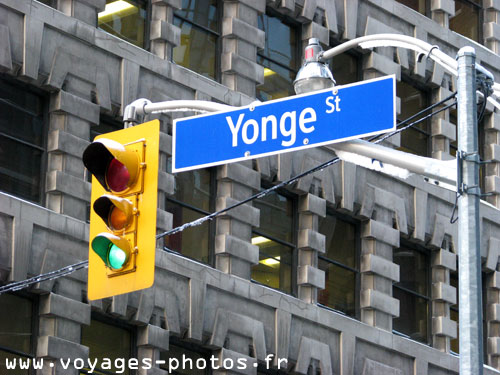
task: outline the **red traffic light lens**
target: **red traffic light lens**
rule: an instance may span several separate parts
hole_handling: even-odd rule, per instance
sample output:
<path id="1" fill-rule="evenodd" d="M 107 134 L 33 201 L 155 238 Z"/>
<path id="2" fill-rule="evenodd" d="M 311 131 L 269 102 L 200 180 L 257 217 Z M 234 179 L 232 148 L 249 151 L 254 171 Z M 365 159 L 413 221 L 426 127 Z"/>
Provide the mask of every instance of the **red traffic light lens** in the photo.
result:
<path id="1" fill-rule="evenodd" d="M 130 173 L 126 166 L 120 162 L 116 159 L 112 159 L 108 166 L 106 173 L 106 182 L 111 190 L 117 192 L 121 192 L 127 189 L 130 178 Z"/>

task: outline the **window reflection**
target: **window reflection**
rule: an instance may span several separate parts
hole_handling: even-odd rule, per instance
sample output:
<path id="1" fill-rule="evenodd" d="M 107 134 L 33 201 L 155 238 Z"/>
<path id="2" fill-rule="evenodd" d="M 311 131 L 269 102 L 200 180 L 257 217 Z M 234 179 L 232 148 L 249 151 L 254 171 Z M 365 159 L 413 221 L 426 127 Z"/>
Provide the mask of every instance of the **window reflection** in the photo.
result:
<path id="1" fill-rule="evenodd" d="M 43 159 L 45 155 L 45 143 L 46 131 L 44 115 L 44 103 L 42 97 L 19 86 L 0 79 L 0 129 L 0 190 L 40 204 L 42 200 L 41 188 L 42 182 L 41 177 L 43 170 Z M 12 162 L 12 155 L 16 155 L 16 163 Z"/>
<path id="2" fill-rule="evenodd" d="M 182 0 L 182 9 L 175 11 L 174 24 L 181 29 L 181 38 L 180 45 L 173 48 L 173 61 L 178 64 L 210 78 L 215 79 L 217 74 L 216 70 L 217 62 L 217 46 L 219 34 L 219 28 L 217 2 L 216 0 Z"/>
<path id="3" fill-rule="evenodd" d="M 121 327 L 105 323 L 92 318 L 90 326 L 82 325 L 81 342 L 82 345 L 89 347 L 89 358 L 97 359 L 97 369 L 93 373 L 98 374 L 121 373 L 126 375 L 130 375 L 130 370 L 126 364 L 131 357 L 132 341 L 132 335 L 130 331 Z M 111 363 L 104 362 L 105 359 L 109 359 Z M 123 359 L 123 366 L 121 361 Z"/>
<path id="4" fill-rule="evenodd" d="M 281 17 L 264 14 L 259 16 L 258 21 L 258 27 L 265 32 L 265 48 L 258 53 L 257 62 L 264 67 L 264 83 L 258 86 L 257 85 L 256 96 L 259 100 L 264 101 L 271 100 L 294 95 L 293 84 L 297 71 L 296 70 L 299 62 L 297 30 L 292 26 L 284 22 Z"/>
<path id="5" fill-rule="evenodd" d="M 175 181 L 174 190 L 174 194 L 166 198 L 165 210 L 173 214 L 173 228 L 177 227 L 205 216 L 212 211 L 214 203 L 214 195 L 212 185 L 212 175 L 209 169 L 194 170 L 196 171 L 181 172 L 174 175 Z M 169 249 L 180 253 L 185 256 L 195 259 L 204 263 L 210 264 L 210 247 L 213 242 L 214 232 L 214 226 L 210 220 L 201 225 L 189 228 L 176 234 L 165 237 L 165 246 Z M 167 171 L 171 174 L 171 159 L 169 159 Z"/>
<path id="6" fill-rule="evenodd" d="M 427 107 L 427 97 L 426 93 L 404 81 L 397 82 L 396 89 L 397 95 L 401 100 L 401 112 L 398 116 L 398 122 L 403 121 L 414 115 Z M 430 136 L 428 128 L 429 126 L 428 120 L 425 120 L 401 132 L 401 145 L 399 149 L 402 151 L 408 152 L 422 156 L 429 156 L 429 146 Z M 425 116 L 425 114 L 417 117 L 411 120 L 412 123 Z"/>
<path id="7" fill-rule="evenodd" d="M 449 19 L 449 28 L 454 31 L 475 41 L 480 43 L 481 7 L 477 1 L 455 0 L 455 15 Z"/>
<path id="8" fill-rule="evenodd" d="M 287 293 L 293 293 L 292 282 L 292 260 L 294 248 L 294 202 L 291 198 L 276 192 L 272 192 L 264 197 L 254 200 L 254 206 L 260 209 L 260 228 L 254 231 L 252 238 L 252 244 L 259 246 L 259 264 L 252 268 L 252 279 L 258 282 Z"/>
<path id="9" fill-rule="evenodd" d="M 318 291 L 318 302 L 321 304 L 342 312 L 350 316 L 355 317 L 357 308 L 356 287 L 359 275 L 358 260 L 357 229 L 356 224 L 343 220 L 331 213 L 327 213 L 326 217 L 319 220 L 319 232 L 325 236 L 325 255 L 319 255 L 319 268 L 325 272 L 325 289 Z"/>
<path id="10" fill-rule="evenodd" d="M 400 303 L 400 313 L 399 317 L 393 319 L 393 329 L 398 332 L 408 335 L 412 339 L 426 343 L 429 342 L 430 297 L 429 284 L 429 259 L 426 253 L 403 246 L 394 251 L 394 256 L 393 261 L 400 266 L 400 282 L 394 284 L 393 291 L 393 297 L 399 299 Z"/>
<path id="11" fill-rule="evenodd" d="M 129 42 L 144 49 L 145 43 L 146 4 L 142 1 L 122 0 L 107 0 L 105 10 L 102 12 L 98 13 L 98 26 L 109 33 Z"/>
<path id="12" fill-rule="evenodd" d="M 6 370 L 6 358 L 10 361 L 26 360 L 33 357 L 32 352 L 32 316 L 33 306 L 30 300 L 16 295 L 6 294 L 1 294 L 0 300 L 0 374 L 8 374 L 14 370 Z M 17 369 L 15 374 L 29 374 L 28 370 Z"/>

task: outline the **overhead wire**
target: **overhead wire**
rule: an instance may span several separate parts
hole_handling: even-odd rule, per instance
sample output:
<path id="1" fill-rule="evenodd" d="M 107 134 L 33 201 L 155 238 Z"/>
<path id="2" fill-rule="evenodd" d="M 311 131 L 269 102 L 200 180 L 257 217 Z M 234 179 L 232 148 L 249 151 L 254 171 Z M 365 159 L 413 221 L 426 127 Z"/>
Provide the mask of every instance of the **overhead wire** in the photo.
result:
<path id="1" fill-rule="evenodd" d="M 291 184 L 308 175 L 322 170 L 339 162 L 340 157 L 335 157 L 299 174 L 287 180 L 281 182 L 271 187 L 227 207 L 190 222 L 156 235 L 157 240 L 183 231 L 188 228 L 198 226 L 209 220 L 211 220 L 229 211 L 252 201 L 263 197 L 274 191 Z M 0 287 L 0 294 L 20 290 L 35 284 L 45 281 L 54 280 L 60 277 L 66 276 L 74 272 L 88 267 L 88 259 L 80 262 L 52 271 L 35 276 L 21 281 L 10 283 Z M 435 111 L 408 124 L 408 122 L 435 108 L 456 96 L 456 92 L 446 98 L 422 110 L 403 121 L 398 124 L 398 129 L 385 135 L 381 138 L 377 139 L 380 135 L 368 139 L 376 144 L 380 143 L 386 139 L 391 137 L 457 104 L 456 100 L 451 104 L 446 105 Z M 171 249 L 164 247 L 162 250 L 171 252 Z"/>

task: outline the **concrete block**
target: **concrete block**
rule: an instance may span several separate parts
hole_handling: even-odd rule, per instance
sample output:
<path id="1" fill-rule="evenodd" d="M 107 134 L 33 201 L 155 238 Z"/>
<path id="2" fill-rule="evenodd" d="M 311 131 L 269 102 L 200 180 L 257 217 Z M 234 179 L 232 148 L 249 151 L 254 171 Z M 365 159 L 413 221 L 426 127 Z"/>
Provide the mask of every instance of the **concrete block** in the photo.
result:
<path id="1" fill-rule="evenodd" d="M 321 217 L 326 217 L 326 200 L 315 195 L 311 194 L 306 194 L 299 197 L 299 205 L 298 209 L 299 213 L 305 213 L 317 215 Z"/>
<path id="2" fill-rule="evenodd" d="M 496 271 L 494 271 L 488 279 L 487 277 L 487 287 L 492 289 L 499 290 L 500 290 L 500 272 Z"/>
<path id="3" fill-rule="evenodd" d="M 237 207 L 228 211 L 218 217 L 229 217 L 236 220 L 249 224 L 255 227 L 258 227 L 260 222 L 260 210 L 247 204 Z M 233 205 L 237 203 L 238 201 L 230 197 L 219 197 L 216 201 L 216 210 L 218 211 Z"/>
<path id="4" fill-rule="evenodd" d="M 168 330 L 163 329 L 159 327 L 149 324 L 145 326 L 138 327 L 137 336 L 137 346 L 143 346 L 155 348 L 162 350 L 169 350 L 169 338 L 170 334 Z"/>
<path id="5" fill-rule="evenodd" d="M 238 163 L 232 163 L 223 165 L 217 169 L 217 179 L 223 181 L 236 182 L 242 185 L 250 188 L 256 191 L 260 189 L 261 184 L 260 177 L 260 173 L 244 166 Z"/>
<path id="6" fill-rule="evenodd" d="M 500 177 L 498 176 L 492 175 L 494 176 L 486 176 L 485 181 L 485 192 L 490 193 L 488 192 L 496 193 L 500 193 Z"/>
<path id="7" fill-rule="evenodd" d="M 9 33 L 9 27 L 6 25 L 0 25 L 0 71 L 10 71 L 12 68 L 12 61 L 10 41 Z"/>
<path id="8" fill-rule="evenodd" d="M 60 152 L 69 154 L 76 157 L 81 158 L 84 150 L 90 144 L 88 141 L 81 138 L 73 135 L 62 130 L 55 130 L 50 132 L 48 136 L 47 152 Z"/>
<path id="9" fill-rule="evenodd" d="M 172 175 L 162 171 L 158 171 L 158 188 L 159 190 L 164 192 L 169 195 L 173 195 L 175 192 L 175 177 Z"/>
<path id="10" fill-rule="evenodd" d="M 500 26 L 498 23 L 494 22 L 483 23 L 483 29 L 484 39 L 487 41 L 499 41 L 500 39 Z"/>
<path id="11" fill-rule="evenodd" d="M 456 288 L 448 284 L 441 282 L 432 284 L 432 299 L 435 300 L 447 302 L 453 305 L 457 303 L 456 296 Z"/>
<path id="12" fill-rule="evenodd" d="M 221 71 L 224 73 L 230 73 L 238 75 L 249 79 L 259 84 L 264 83 L 264 68 L 260 65 L 233 52 L 223 53 L 221 59 Z"/>
<path id="13" fill-rule="evenodd" d="M 492 160 L 495 162 L 500 162 L 500 145 L 496 144 L 490 144 L 485 146 L 485 159 L 488 160 Z"/>
<path id="14" fill-rule="evenodd" d="M 455 1 L 453 0 L 432 0 L 431 3 L 431 10 L 432 12 L 437 11 L 443 12 L 451 16 L 455 15 Z"/>
<path id="15" fill-rule="evenodd" d="M 259 263 L 259 248 L 257 245 L 253 245 L 249 242 L 245 241 L 233 236 L 225 234 L 221 234 L 216 236 L 215 243 L 215 254 L 226 254 L 234 256 L 238 258 L 249 262 L 250 264 L 255 265 Z"/>
<path id="16" fill-rule="evenodd" d="M 51 101 L 50 108 L 50 112 L 65 112 L 80 118 L 94 124 L 98 124 L 100 116 L 100 106 L 62 90 L 60 90 Z"/>
<path id="17" fill-rule="evenodd" d="M 500 354 L 500 337 L 488 337 L 487 340 L 487 354 L 490 355 L 494 355 L 499 356 Z"/>
<path id="18" fill-rule="evenodd" d="M 494 112 L 489 115 L 485 116 L 484 123 L 484 127 L 485 131 L 500 131 L 500 114 Z"/>
<path id="19" fill-rule="evenodd" d="M 386 313 L 395 317 L 399 317 L 399 300 L 379 291 L 371 289 L 368 289 L 361 292 L 360 307 L 363 308 L 367 308 L 377 310 Z"/>
<path id="20" fill-rule="evenodd" d="M 36 356 L 44 358 L 55 358 L 53 359 L 62 358 L 67 359 L 88 358 L 89 353 L 89 349 L 82 345 L 66 340 L 57 337 L 51 336 L 39 336 L 37 342 L 37 349 Z"/>
<path id="21" fill-rule="evenodd" d="M 432 129 L 432 136 L 438 136 L 445 137 L 451 140 L 452 141 L 456 141 L 457 129 L 456 125 L 449 122 L 441 118 L 439 118 L 434 121 L 433 120 Z"/>
<path id="22" fill-rule="evenodd" d="M 457 255 L 449 251 L 444 249 L 439 250 L 432 253 L 432 267 L 439 267 L 446 268 L 452 271 L 456 271 L 457 263 Z"/>
<path id="23" fill-rule="evenodd" d="M 320 42 L 325 45 L 329 45 L 329 29 L 315 22 L 310 22 L 302 26 L 302 35 L 301 39 L 304 41 L 308 41 L 311 38 L 318 38 Z"/>
<path id="24" fill-rule="evenodd" d="M 304 266 L 299 266 L 297 270 L 297 285 L 303 285 L 316 287 L 320 289 L 325 289 L 325 273 L 324 271 L 309 265 Z"/>
<path id="25" fill-rule="evenodd" d="M 63 193 L 76 198 L 83 201 L 88 201 L 90 197 L 91 189 L 91 185 L 87 182 L 75 177 L 65 173 L 61 171 L 54 170 L 47 174 L 46 187 L 46 192 L 58 192 Z"/>
<path id="26" fill-rule="evenodd" d="M 488 321 L 495 322 L 500 322 L 500 304 L 496 303 L 492 304 L 487 305 L 486 312 L 486 317 Z"/>
<path id="27" fill-rule="evenodd" d="M 315 250 L 321 253 L 325 253 L 325 235 L 310 229 L 303 229 L 298 231 L 298 249 L 310 249 Z"/>
<path id="28" fill-rule="evenodd" d="M 231 17 L 224 17 L 222 21 L 222 35 L 225 37 L 234 37 L 245 41 L 255 46 L 260 49 L 264 49 L 265 37 L 265 32 L 237 18 Z"/>
<path id="29" fill-rule="evenodd" d="M 386 224 L 373 220 L 369 220 L 368 222 L 362 224 L 361 237 L 368 238 L 372 238 L 390 245 L 395 247 L 399 247 L 400 235 L 399 231 L 391 227 Z"/>
<path id="30" fill-rule="evenodd" d="M 399 272 L 400 268 L 398 265 L 389 260 L 383 258 L 379 256 L 372 254 L 368 254 L 361 257 L 361 263 L 360 272 L 364 272 L 371 273 L 387 278 L 395 282 L 399 282 L 400 278 Z"/>
<path id="31" fill-rule="evenodd" d="M 180 45 L 181 32 L 180 28 L 164 20 L 151 20 L 151 30 L 150 39 L 154 41 L 158 40 L 162 40 L 174 46 Z"/>
<path id="32" fill-rule="evenodd" d="M 91 309 L 90 305 L 79 302 L 54 293 L 48 294 L 40 297 L 40 308 L 39 312 L 40 316 L 61 318 L 70 320 L 82 324 L 90 325 L 90 317 Z"/>
<path id="33" fill-rule="evenodd" d="M 375 52 L 372 52 L 363 59 L 363 70 L 379 72 L 382 76 L 383 75 L 395 74 L 398 81 L 402 80 L 401 79 L 401 66 L 388 58 L 382 55 Z"/>

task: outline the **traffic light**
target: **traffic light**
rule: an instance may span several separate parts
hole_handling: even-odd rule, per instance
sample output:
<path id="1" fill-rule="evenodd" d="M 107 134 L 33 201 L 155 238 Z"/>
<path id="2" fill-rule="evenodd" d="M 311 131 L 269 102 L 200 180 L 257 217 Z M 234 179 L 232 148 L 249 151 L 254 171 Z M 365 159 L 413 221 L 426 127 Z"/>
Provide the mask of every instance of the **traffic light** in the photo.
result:
<path id="1" fill-rule="evenodd" d="M 83 163 L 92 175 L 89 252 L 88 295 L 89 300 L 99 299 L 150 287 L 154 280 L 157 192 L 159 145 L 159 121 L 155 120 L 143 124 L 98 136 L 83 152 Z"/>

